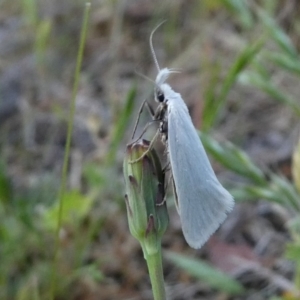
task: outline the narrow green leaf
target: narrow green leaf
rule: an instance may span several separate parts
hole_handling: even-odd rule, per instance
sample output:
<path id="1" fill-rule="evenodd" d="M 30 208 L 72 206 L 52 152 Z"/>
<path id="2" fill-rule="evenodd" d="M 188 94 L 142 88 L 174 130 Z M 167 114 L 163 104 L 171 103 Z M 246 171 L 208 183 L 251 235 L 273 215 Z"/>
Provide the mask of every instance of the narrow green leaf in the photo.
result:
<path id="1" fill-rule="evenodd" d="M 293 238 L 294 242 L 298 244 L 300 249 L 300 215 L 297 215 L 288 221 L 287 226 Z M 298 254 L 298 257 L 299 259 L 299 255 L 300 251 Z"/>
<path id="2" fill-rule="evenodd" d="M 252 44 L 248 44 L 244 49 L 239 55 L 232 66 L 228 72 L 226 77 L 221 87 L 219 95 L 215 98 L 213 102 L 210 100 L 206 105 L 206 102 L 204 106 L 203 117 L 203 130 L 208 130 L 212 126 L 216 119 L 220 111 L 224 106 L 227 96 L 231 88 L 236 81 L 239 75 L 253 60 L 262 47 L 264 43 L 264 39 L 260 39 Z M 212 103 L 214 105 L 212 108 Z"/>
<path id="3" fill-rule="evenodd" d="M 274 192 L 269 186 L 261 187 L 256 186 L 252 185 L 246 185 L 238 188 L 232 189 L 230 191 L 236 201 L 242 201 L 255 200 L 264 199 L 273 202 L 281 204 L 286 206 L 283 197 L 277 193 Z"/>
<path id="4" fill-rule="evenodd" d="M 273 202 L 278 203 L 288 208 L 300 212 L 300 204 L 299 195 L 296 190 L 294 186 L 285 178 L 278 176 L 275 174 L 269 174 L 270 179 L 268 183 L 267 181 L 263 186 L 247 185 L 230 190 L 232 194 L 236 200 L 249 200 L 264 199 Z"/>
<path id="5" fill-rule="evenodd" d="M 250 72 L 249 71 L 244 73 L 239 77 L 239 81 L 243 84 L 251 85 L 256 87 L 258 88 L 267 94 L 275 100 L 283 104 L 290 106 L 295 113 L 300 116 L 300 104 L 288 95 L 287 94 L 283 92 L 271 82 L 266 80 L 259 75 L 258 73 Z"/>
<path id="6" fill-rule="evenodd" d="M 46 19 L 39 22 L 37 29 L 35 44 L 35 49 L 37 57 L 38 63 L 43 64 L 44 60 L 45 60 L 44 56 L 45 52 L 47 49 L 48 42 L 52 27 L 51 20 Z"/>
<path id="7" fill-rule="evenodd" d="M 107 163 L 110 164 L 115 160 L 117 150 L 120 143 L 125 132 L 133 111 L 134 105 L 134 98 L 135 100 L 137 90 L 135 85 L 133 85 L 129 91 L 127 95 L 127 96 L 123 110 L 120 112 L 120 116 L 116 123 L 113 131 L 112 138 L 110 146 L 110 150 L 108 153 L 107 159 Z"/>
<path id="8" fill-rule="evenodd" d="M 6 204 L 7 203 L 11 203 L 12 191 L 11 185 L 8 178 L 6 174 L 6 169 L 4 163 L 3 164 L 0 160 L 0 203 L 2 202 Z"/>
<path id="9" fill-rule="evenodd" d="M 289 37 L 282 29 L 272 17 L 268 15 L 268 13 L 261 9 L 257 10 L 259 17 L 263 23 L 266 27 L 273 38 L 277 43 L 289 56 L 293 57 L 297 57 L 297 51 L 294 46 L 290 38 Z"/>
<path id="10" fill-rule="evenodd" d="M 202 116 L 202 131 L 206 131 L 210 129 L 212 124 L 216 122 L 216 119 L 218 115 L 216 109 L 218 100 L 217 93 L 218 89 L 221 70 L 221 68 L 220 64 L 214 63 L 216 64 L 209 64 L 208 66 L 207 62 L 205 68 L 210 71 L 207 72 L 207 76 L 209 76 L 208 81 L 208 85 L 205 90 L 204 93 L 204 106 Z"/>
<path id="11" fill-rule="evenodd" d="M 88 264 L 90 265 L 83 266 L 74 271 L 74 272 L 71 277 L 71 280 L 83 278 L 81 279 L 91 279 L 95 281 L 96 282 L 100 282 L 104 280 L 105 278 L 104 274 L 99 270 L 99 266 L 98 266 L 95 264 Z"/>
<path id="12" fill-rule="evenodd" d="M 22 5 L 24 16 L 29 25 L 33 26 L 37 26 L 36 25 L 38 21 L 38 1 L 36 0 L 22 0 Z"/>
<path id="13" fill-rule="evenodd" d="M 61 213 L 61 225 L 73 225 L 80 221 L 90 212 L 93 202 L 95 198 L 93 195 L 86 196 L 81 194 L 79 191 L 74 190 L 64 194 L 62 200 L 64 204 L 63 209 Z M 57 220 L 59 215 L 59 204 L 57 201 L 53 206 L 49 208 L 44 211 L 43 220 L 44 226 L 51 230 L 55 230 L 57 224 Z"/>
<path id="14" fill-rule="evenodd" d="M 247 1 L 243 0 L 223 0 L 224 4 L 236 14 L 236 16 L 244 27 L 246 28 L 250 28 L 253 24 L 253 18 L 250 10 L 247 4 Z"/>
<path id="15" fill-rule="evenodd" d="M 93 187 L 97 188 L 99 190 L 105 183 L 107 179 L 107 170 L 104 169 L 99 167 L 100 166 L 94 163 L 87 163 L 84 165 L 83 172 L 83 176 L 87 183 Z"/>
<path id="16" fill-rule="evenodd" d="M 197 260 L 183 255 L 172 252 L 165 252 L 165 257 L 179 267 L 183 269 L 192 275 L 199 279 L 204 281 L 212 287 L 217 289 L 228 293 L 232 295 L 244 293 L 244 289 L 242 285 L 235 280 L 231 278 L 226 274 L 214 268 L 208 264 L 198 259 Z"/>
<path id="17" fill-rule="evenodd" d="M 291 57 L 285 54 L 281 53 L 274 53 L 268 52 L 264 54 L 264 56 L 265 58 L 270 60 L 279 66 L 287 71 L 294 73 L 299 76 L 300 76 L 300 62 L 298 56 L 297 58 Z"/>
<path id="18" fill-rule="evenodd" d="M 230 170 L 231 170 L 251 180 L 255 183 L 260 185 L 265 183 L 265 177 L 262 171 L 254 164 L 246 153 L 229 142 L 222 143 L 222 145 L 208 135 L 203 133 L 200 133 L 201 140 L 205 148 L 210 155 L 219 162 Z"/>
<path id="19" fill-rule="evenodd" d="M 286 199 L 286 203 L 288 204 L 294 209 L 298 212 L 300 212 L 300 198 L 295 187 L 288 179 L 281 176 L 275 175 L 277 174 L 272 174 L 271 177 L 271 181 L 272 187 L 275 193 L 277 193 L 282 196 L 282 198 Z"/>
<path id="20" fill-rule="evenodd" d="M 242 71 L 251 63 L 264 44 L 264 39 L 262 38 L 258 39 L 255 43 L 251 43 L 247 45 L 237 58 L 236 60 L 230 69 L 221 89 L 220 98 L 222 99 L 226 97 L 230 89 L 240 73 Z"/>
<path id="21" fill-rule="evenodd" d="M 285 254 L 286 258 L 291 260 L 298 261 L 299 261 L 300 245 L 299 241 L 291 243 L 289 243 L 287 245 Z"/>

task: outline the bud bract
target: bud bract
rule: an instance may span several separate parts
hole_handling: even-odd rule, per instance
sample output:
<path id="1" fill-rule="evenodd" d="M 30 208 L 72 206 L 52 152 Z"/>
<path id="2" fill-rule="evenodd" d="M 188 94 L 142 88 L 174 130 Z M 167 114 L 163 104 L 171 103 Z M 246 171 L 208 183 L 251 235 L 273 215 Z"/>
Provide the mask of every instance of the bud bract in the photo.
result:
<path id="1" fill-rule="evenodd" d="M 160 161 L 154 149 L 149 149 L 149 142 L 140 139 L 138 142 L 127 146 L 123 168 L 125 178 L 126 192 L 126 202 L 129 227 L 131 233 L 142 245 L 144 253 L 149 254 L 154 253 L 160 249 L 161 238 L 167 227 L 169 222 L 165 198 L 165 175 L 162 169 Z"/>

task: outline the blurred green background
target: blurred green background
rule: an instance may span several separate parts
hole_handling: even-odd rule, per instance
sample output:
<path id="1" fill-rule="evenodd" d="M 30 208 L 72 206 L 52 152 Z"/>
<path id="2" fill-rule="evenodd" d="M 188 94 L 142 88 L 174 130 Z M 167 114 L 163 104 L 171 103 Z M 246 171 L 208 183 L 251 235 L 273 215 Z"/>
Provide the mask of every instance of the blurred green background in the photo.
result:
<path id="1" fill-rule="evenodd" d="M 300 298 L 300 150 L 299 141 L 300 91 L 300 62 L 299 58 L 300 34 L 300 3 L 296 0 L 181 0 L 171 1 L 141 0 L 96 0 L 92 2 L 76 104 L 67 178 L 58 247 L 55 240 L 59 211 L 59 191 L 62 183 L 61 172 L 63 164 L 71 98 L 85 2 L 77 0 L 1 0 L 0 23 L 0 299 L 34 300 L 43 299 L 122 299 L 127 300 L 152 299 L 151 288 L 139 244 L 129 234 L 125 209 L 122 164 L 125 147 L 130 139 L 138 108 L 144 99 L 153 103 L 153 84 L 136 74 L 141 73 L 153 79 L 157 75 L 149 46 L 149 34 L 160 21 L 167 20 L 155 34 L 153 44 L 161 67 L 179 68 L 182 73 L 173 75 L 169 82 L 187 103 L 195 125 L 201 132 L 201 139 L 211 158 L 215 172 L 236 199 L 235 209 L 221 228 L 202 249 L 196 251 L 188 247 L 181 232 L 179 219 L 170 192 L 169 203 L 170 224 L 163 241 L 163 248 L 173 252 L 166 253 L 164 264 L 167 293 L 171 300 L 192 299 L 280 299 L 291 300 Z M 144 112 L 138 133 L 149 118 Z M 146 137 L 150 139 L 154 132 L 148 131 Z M 57 249 L 57 261 L 52 259 Z M 53 288 L 53 273 L 56 279 Z"/>

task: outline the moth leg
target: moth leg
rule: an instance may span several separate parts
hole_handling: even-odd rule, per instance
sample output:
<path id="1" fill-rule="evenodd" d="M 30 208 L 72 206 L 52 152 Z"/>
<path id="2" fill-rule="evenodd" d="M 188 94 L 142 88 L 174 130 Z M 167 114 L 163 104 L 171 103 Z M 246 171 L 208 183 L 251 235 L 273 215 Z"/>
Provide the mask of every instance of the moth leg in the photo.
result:
<path id="1" fill-rule="evenodd" d="M 143 155 L 136 159 L 131 161 L 128 162 L 130 163 L 134 163 L 139 161 L 148 154 L 149 151 L 153 148 L 154 144 L 155 143 L 157 139 L 160 134 L 159 130 L 158 129 L 155 135 L 151 141 L 147 150 L 147 151 L 144 152 Z M 149 121 L 148 125 L 150 123 Z"/>
<path id="2" fill-rule="evenodd" d="M 131 139 L 133 139 L 136 132 L 137 127 L 140 119 L 140 117 L 145 105 L 147 106 L 148 111 L 152 118 L 152 121 L 148 122 L 145 126 L 142 132 L 139 137 L 129 144 L 127 145 L 131 145 L 138 141 L 144 134 L 147 130 L 150 125 L 155 122 L 158 121 L 160 121 L 155 118 L 156 114 L 151 106 L 147 101 L 148 100 L 144 100 L 138 111 L 138 116 L 136 120 Z"/>
<path id="3" fill-rule="evenodd" d="M 138 112 L 138 116 L 136 120 L 135 124 L 131 138 L 132 139 L 133 139 L 137 128 L 138 123 L 140 119 L 141 114 L 145 105 L 147 102 L 147 100 L 145 99 L 140 107 Z"/>
<path id="4" fill-rule="evenodd" d="M 155 118 L 155 113 L 151 105 L 146 101 L 146 103 L 145 103 L 147 107 L 149 113 L 154 120 Z"/>
<path id="5" fill-rule="evenodd" d="M 142 138 L 142 137 L 145 133 L 149 127 L 151 125 L 155 122 L 159 121 L 157 120 L 151 120 L 153 121 L 149 121 L 145 126 L 142 132 L 139 136 L 139 137 L 135 139 L 135 140 L 128 144 L 127 144 L 128 146 L 133 144 L 135 143 Z"/>

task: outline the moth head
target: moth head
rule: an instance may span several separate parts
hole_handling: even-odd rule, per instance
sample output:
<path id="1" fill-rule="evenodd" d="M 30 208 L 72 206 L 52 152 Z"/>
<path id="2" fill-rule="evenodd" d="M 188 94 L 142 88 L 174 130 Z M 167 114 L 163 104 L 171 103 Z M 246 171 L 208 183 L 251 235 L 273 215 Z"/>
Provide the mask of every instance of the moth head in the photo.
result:
<path id="1" fill-rule="evenodd" d="M 156 78 L 155 82 L 157 86 L 159 86 L 163 84 L 169 78 L 170 74 L 175 73 L 179 73 L 181 72 L 177 69 L 172 69 L 164 68 L 160 70 L 157 75 Z"/>
<path id="2" fill-rule="evenodd" d="M 161 70 L 160 70 L 156 78 L 155 83 L 155 100 L 158 102 L 163 103 L 161 102 L 166 102 L 166 94 L 170 89 L 169 85 L 167 84 L 165 84 L 165 82 L 168 78 L 170 74 L 175 73 L 179 73 L 179 71 L 175 69 L 171 69 L 165 68 Z"/>
<path id="3" fill-rule="evenodd" d="M 155 98 L 156 103 L 157 102 L 162 103 L 165 101 L 165 95 L 163 91 L 158 87 L 156 87 L 155 90 L 154 94 Z"/>

